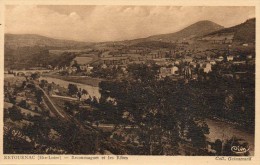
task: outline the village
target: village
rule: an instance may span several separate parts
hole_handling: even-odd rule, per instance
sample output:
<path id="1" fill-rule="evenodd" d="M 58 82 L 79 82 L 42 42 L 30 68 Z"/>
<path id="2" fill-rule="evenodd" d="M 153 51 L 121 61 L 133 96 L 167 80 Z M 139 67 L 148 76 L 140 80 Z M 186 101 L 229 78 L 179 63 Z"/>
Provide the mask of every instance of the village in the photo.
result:
<path id="1" fill-rule="evenodd" d="M 116 48 L 112 50 L 92 50 L 88 53 L 78 53 L 72 61 L 70 66 L 55 66 L 50 68 L 63 76 L 87 76 L 95 78 L 118 78 L 127 75 L 127 70 L 129 65 L 149 65 L 154 64 L 158 66 L 158 79 L 162 79 L 168 77 L 176 81 L 182 79 L 197 80 L 200 74 L 209 74 L 216 65 L 222 65 L 223 68 L 229 68 L 231 67 L 242 68 L 246 66 L 254 65 L 254 55 L 252 52 L 246 53 L 242 51 L 240 52 L 232 50 L 231 45 L 227 45 L 225 49 L 208 49 L 203 51 L 197 50 L 163 49 L 136 48 L 132 49 Z M 232 70 L 227 69 L 221 73 L 224 76 L 238 77 L 244 74 L 250 74 L 245 70 L 242 69 Z M 239 47 L 247 48 L 249 44 L 243 44 Z M 110 74 L 117 75 L 116 77 L 105 74 L 110 72 L 115 72 Z"/>

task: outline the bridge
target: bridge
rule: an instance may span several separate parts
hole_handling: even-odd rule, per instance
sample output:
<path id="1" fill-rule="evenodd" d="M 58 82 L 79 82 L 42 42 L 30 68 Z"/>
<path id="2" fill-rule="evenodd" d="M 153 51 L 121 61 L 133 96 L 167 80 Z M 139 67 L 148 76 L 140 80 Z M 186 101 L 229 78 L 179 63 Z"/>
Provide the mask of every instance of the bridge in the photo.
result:
<path id="1" fill-rule="evenodd" d="M 16 76 L 30 76 L 32 74 L 37 73 L 41 74 L 50 72 L 52 70 L 46 69 L 42 69 L 44 70 L 14 70 L 10 72 L 12 73 Z"/>

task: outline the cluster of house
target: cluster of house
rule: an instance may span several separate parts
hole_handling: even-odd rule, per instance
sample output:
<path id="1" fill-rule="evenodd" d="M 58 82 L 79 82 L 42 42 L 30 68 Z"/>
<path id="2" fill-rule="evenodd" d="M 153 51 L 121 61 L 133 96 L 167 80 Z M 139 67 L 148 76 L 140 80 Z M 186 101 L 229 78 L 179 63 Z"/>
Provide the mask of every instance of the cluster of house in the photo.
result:
<path id="1" fill-rule="evenodd" d="M 56 70 L 61 71 L 59 72 L 65 71 L 69 74 L 71 74 L 75 73 L 80 70 L 81 71 L 88 73 L 91 73 L 93 69 L 93 67 L 89 65 L 85 64 L 84 65 L 80 65 L 77 67 L 75 66 L 71 66 L 57 67 L 53 69 Z"/>
<path id="2" fill-rule="evenodd" d="M 209 56 L 205 59 L 198 59 L 187 56 L 185 58 L 179 59 L 169 60 L 165 58 L 163 59 L 156 60 L 156 64 L 161 66 L 159 72 L 159 78 L 171 77 L 174 79 L 188 78 L 189 79 L 197 79 L 198 77 L 198 73 L 204 72 L 206 74 L 211 72 L 212 70 L 212 66 L 218 63 L 223 61 L 228 62 L 233 65 L 241 65 L 246 64 L 246 60 L 234 60 L 235 58 L 237 59 L 241 56 L 226 55 L 228 56 L 218 56 L 217 58 L 213 58 Z M 253 58 L 251 54 L 250 54 L 245 57 L 249 60 Z"/>
<path id="3" fill-rule="evenodd" d="M 61 71 L 66 70 L 70 74 L 74 73 L 80 70 L 87 73 L 91 73 L 94 65 L 99 66 L 104 69 L 111 67 L 119 66 L 122 68 L 126 68 L 130 64 L 143 64 L 151 62 L 155 63 L 162 67 L 160 71 L 159 77 L 165 77 L 171 75 L 178 75 L 176 74 L 182 75 L 184 67 L 180 68 L 180 64 L 184 63 L 188 64 L 191 69 L 198 68 L 204 72 L 208 74 L 211 70 L 211 66 L 216 64 L 216 63 L 224 61 L 231 62 L 235 64 L 244 64 L 247 62 L 242 60 L 236 60 L 240 56 L 228 55 L 222 55 L 212 58 L 216 55 L 207 55 L 207 59 L 202 57 L 209 52 L 201 52 L 201 56 L 199 59 L 199 53 L 194 50 L 184 50 L 178 49 L 174 50 L 168 49 L 160 49 L 156 50 L 146 49 L 133 49 L 123 52 L 104 51 L 93 63 L 93 57 L 88 55 L 80 57 L 76 57 L 74 60 L 78 65 L 76 66 L 71 63 L 71 66 L 58 68 Z M 252 55 L 247 55 L 247 59 L 253 59 Z M 228 38 L 221 39 L 228 43 Z M 230 36 L 232 40 L 232 35 L 225 35 L 225 37 Z M 178 68 L 178 71 L 175 69 Z"/>
<path id="4" fill-rule="evenodd" d="M 197 79 L 198 77 L 198 73 L 194 72 L 195 68 L 199 69 L 197 70 L 202 70 L 202 72 L 207 73 L 211 72 L 212 70 L 212 64 L 208 61 L 203 61 L 197 62 L 199 63 L 192 61 L 190 62 L 186 62 L 177 60 L 170 65 L 166 66 L 161 66 L 159 72 L 159 78 L 162 78 L 169 77 L 175 80 L 180 79 L 186 78 L 187 79 Z"/>

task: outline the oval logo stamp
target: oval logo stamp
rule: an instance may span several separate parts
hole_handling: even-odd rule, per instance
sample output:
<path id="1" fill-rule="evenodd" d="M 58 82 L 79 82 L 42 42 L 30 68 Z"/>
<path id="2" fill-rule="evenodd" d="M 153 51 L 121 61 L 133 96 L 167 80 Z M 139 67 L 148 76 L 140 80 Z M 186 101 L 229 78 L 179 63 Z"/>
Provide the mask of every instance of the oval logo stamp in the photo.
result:
<path id="1" fill-rule="evenodd" d="M 231 149 L 232 152 L 239 154 L 248 152 L 250 148 L 249 146 L 241 146 L 237 145 L 239 146 L 232 146 Z"/>

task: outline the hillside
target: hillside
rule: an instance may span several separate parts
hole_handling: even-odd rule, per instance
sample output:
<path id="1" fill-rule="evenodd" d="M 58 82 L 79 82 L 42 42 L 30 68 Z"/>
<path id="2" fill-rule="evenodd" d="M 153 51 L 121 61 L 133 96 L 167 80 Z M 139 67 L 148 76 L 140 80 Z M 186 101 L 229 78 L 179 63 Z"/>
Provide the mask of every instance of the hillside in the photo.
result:
<path id="1" fill-rule="evenodd" d="M 255 18 L 253 18 L 246 21 L 245 22 L 235 26 L 229 28 L 225 28 L 211 33 L 204 36 L 203 35 L 204 40 L 206 38 L 219 37 L 217 38 L 223 37 L 228 38 L 231 34 L 233 38 L 234 43 L 235 42 L 247 42 L 251 43 L 255 42 L 255 20 L 256 22 Z"/>
<path id="2" fill-rule="evenodd" d="M 49 65 L 56 66 L 60 66 L 69 65 L 71 61 L 71 60 L 75 58 L 74 54 L 69 52 L 65 52 L 61 54 L 57 55 L 50 55 L 49 50 L 44 47 L 34 46 L 28 46 L 24 47 L 20 47 L 16 49 L 12 49 L 7 47 L 5 47 L 4 52 L 4 67 L 7 69 L 27 69 L 33 67 L 46 67 Z"/>
<path id="3" fill-rule="evenodd" d="M 209 21 L 200 21 L 198 22 L 193 24 L 177 32 L 168 34 L 157 35 L 148 37 L 149 40 L 157 40 L 169 42 L 174 42 L 179 41 L 192 39 L 196 37 L 202 36 L 209 33 L 213 32 L 217 30 L 223 29 L 223 26 L 221 26 L 213 22 Z"/>
<path id="4" fill-rule="evenodd" d="M 77 48 L 86 48 L 92 43 L 74 41 L 70 40 L 55 39 L 39 35 L 33 34 L 5 34 L 5 46 L 9 48 L 15 49 L 19 47 L 28 47 L 38 46 L 50 48 L 68 49 Z"/>

